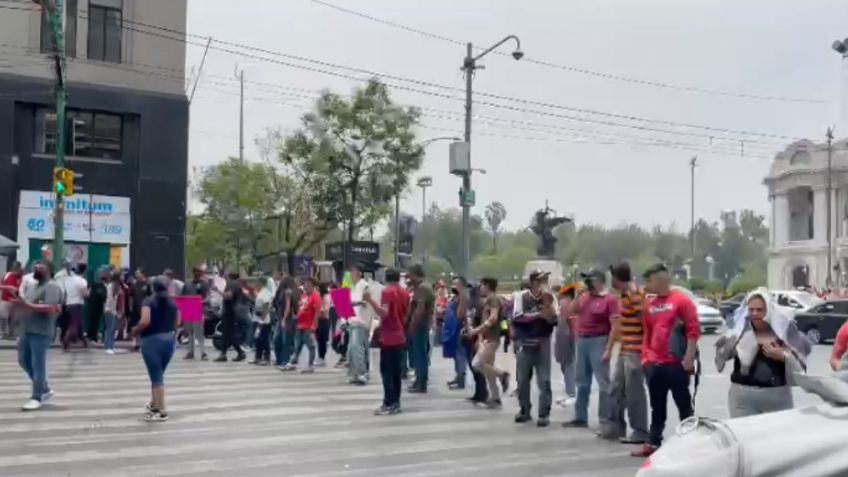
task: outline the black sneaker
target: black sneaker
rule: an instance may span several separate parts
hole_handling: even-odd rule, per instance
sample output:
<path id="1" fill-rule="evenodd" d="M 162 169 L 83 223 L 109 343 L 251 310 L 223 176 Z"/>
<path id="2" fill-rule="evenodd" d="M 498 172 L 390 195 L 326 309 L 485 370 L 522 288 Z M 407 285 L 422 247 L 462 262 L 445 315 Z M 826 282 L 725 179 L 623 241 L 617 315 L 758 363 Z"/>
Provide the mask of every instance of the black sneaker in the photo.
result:
<path id="1" fill-rule="evenodd" d="M 184 356 L 185 361 L 186 360 L 193 360 L 194 358 L 194 354 L 190 352 Z"/>
<path id="2" fill-rule="evenodd" d="M 407 389 L 407 393 L 414 394 L 425 394 L 427 393 L 427 389 L 419 386 L 412 386 Z"/>
<path id="3" fill-rule="evenodd" d="M 515 423 L 526 423 L 532 421 L 532 418 L 529 413 L 521 412 L 519 412 L 515 417 L 514 419 Z"/>
<path id="4" fill-rule="evenodd" d="M 246 354 L 242 353 L 237 356 L 237 357 L 233 359 L 233 362 L 240 362 L 245 360 L 246 358 Z"/>
<path id="5" fill-rule="evenodd" d="M 547 417 L 542 417 L 540 416 L 537 421 L 536 423 L 537 427 L 542 428 L 548 427 L 550 423 L 550 419 Z"/>
<path id="6" fill-rule="evenodd" d="M 571 421 L 565 422 L 562 425 L 563 428 L 587 428 L 589 424 L 585 421 L 575 419 Z"/>
<path id="7" fill-rule="evenodd" d="M 389 408 L 389 412 L 387 413 L 390 415 L 396 415 L 402 413 L 402 410 L 400 406 L 398 405 L 397 405 Z"/>
<path id="8" fill-rule="evenodd" d="M 203 354 L 202 352 L 201 360 L 204 361 L 208 361 L 208 355 L 204 352 Z"/>
<path id="9" fill-rule="evenodd" d="M 214 360 L 214 362 L 227 362 L 228 360 L 227 356 L 223 354 Z"/>
<path id="10" fill-rule="evenodd" d="M 387 415 L 390 413 L 390 407 L 383 405 L 374 412 L 374 415 L 378 416 L 382 416 Z"/>

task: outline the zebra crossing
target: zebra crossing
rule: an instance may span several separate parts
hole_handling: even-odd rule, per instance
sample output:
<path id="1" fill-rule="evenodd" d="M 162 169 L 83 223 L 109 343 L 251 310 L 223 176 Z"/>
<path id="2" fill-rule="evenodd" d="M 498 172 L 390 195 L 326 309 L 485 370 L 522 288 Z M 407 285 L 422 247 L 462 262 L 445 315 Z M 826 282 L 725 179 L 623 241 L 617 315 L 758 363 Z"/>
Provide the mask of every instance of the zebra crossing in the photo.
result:
<path id="1" fill-rule="evenodd" d="M 19 410 L 31 391 L 28 380 L 17 365 L 14 349 L 0 349 L 0 475 L 7 477 L 90 477 L 215 476 L 222 475 L 323 477 L 344 476 L 552 476 L 616 477 L 633 475 L 640 462 L 628 456 L 629 448 L 596 440 L 589 431 L 562 430 L 556 423 L 546 430 L 512 423 L 513 399 L 508 399 L 504 411 L 479 410 L 464 401 L 463 394 L 443 388 L 453 366 L 441 359 L 435 359 L 430 393 L 425 396 L 402 395 L 403 415 L 379 417 L 372 415 L 382 397 L 378 376 L 366 387 L 347 386 L 342 370 L 321 369 L 314 375 L 285 374 L 272 368 L 251 366 L 244 363 L 217 363 L 182 360 L 178 353 L 166 377 L 169 422 L 148 423 L 141 420 L 150 389 L 140 355 L 127 353 L 110 356 L 97 349 L 63 354 L 53 349 L 49 358 L 49 378 L 57 396 L 39 412 L 25 413 Z M 375 351 L 371 363 L 378 363 Z"/>

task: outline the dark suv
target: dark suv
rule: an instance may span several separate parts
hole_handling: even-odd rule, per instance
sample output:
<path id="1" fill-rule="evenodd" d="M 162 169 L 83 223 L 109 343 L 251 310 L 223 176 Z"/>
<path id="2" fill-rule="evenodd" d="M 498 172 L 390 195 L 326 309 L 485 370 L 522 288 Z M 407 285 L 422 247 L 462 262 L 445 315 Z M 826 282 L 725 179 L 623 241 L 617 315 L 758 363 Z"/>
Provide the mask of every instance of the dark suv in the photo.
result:
<path id="1" fill-rule="evenodd" d="M 848 300 L 842 299 L 827 301 L 814 306 L 805 312 L 800 312 L 796 314 L 795 319 L 798 329 L 807 336 L 810 341 L 815 344 L 834 340 L 840 327 L 848 320 Z"/>

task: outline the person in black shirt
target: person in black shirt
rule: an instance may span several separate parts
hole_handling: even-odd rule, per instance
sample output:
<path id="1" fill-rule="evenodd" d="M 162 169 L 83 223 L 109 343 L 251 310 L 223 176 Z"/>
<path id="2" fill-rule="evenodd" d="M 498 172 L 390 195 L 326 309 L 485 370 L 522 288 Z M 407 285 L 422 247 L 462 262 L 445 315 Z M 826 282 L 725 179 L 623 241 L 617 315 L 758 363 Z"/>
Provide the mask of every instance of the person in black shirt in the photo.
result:
<path id="1" fill-rule="evenodd" d="M 103 318 L 106 300 L 108 295 L 107 288 L 111 274 L 109 267 L 105 266 L 98 269 L 96 280 L 92 282 L 88 300 L 88 305 L 87 309 L 88 313 L 87 333 L 86 334 L 89 341 L 94 342 L 98 341 L 98 335 Z"/>
<path id="2" fill-rule="evenodd" d="M 145 420 L 153 422 L 164 421 L 168 419 L 165 403 L 164 374 L 173 355 L 176 345 L 175 332 L 180 323 L 180 313 L 172 298 L 168 295 L 169 281 L 166 277 L 156 277 L 153 281 L 154 296 L 147 298 L 142 305 L 141 318 L 138 324 L 133 330 L 133 336 L 141 336 L 141 350 L 151 383 L 151 400 L 148 404 Z"/>
<path id="3" fill-rule="evenodd" d="M 137 268 L 134 275 L 134 280 L 131 286 L 130 315 L 130 319 L 128 325 L 130 329 L 134 328 L 140 321 L 142 307 L 144 302 L 152 293 L 152 291 L 146 274 L 143 268 Z M 133 339 L 133 351 L 138 351 L 139 345 L 137 338 Z"/>
<path id="4" fill-rule="evenodd" d="M 220 356 L 214 361 L 219 362 L 227 362 L 227 351 L 231 346 L 237 353 L 237 357 L 233 360 L 237 362 L 246 360 L 246 355 L 240 345 L 237 329 L 238 311 L 239 307 L 243 302 L 243 290 L 240 281 L 240 275 L 236 272 L 232 272 L 228 274 L 228 279 L 224 293 L 223 311 L 222 315 L 221 324 L 223 339 L 223 346 Z"/>

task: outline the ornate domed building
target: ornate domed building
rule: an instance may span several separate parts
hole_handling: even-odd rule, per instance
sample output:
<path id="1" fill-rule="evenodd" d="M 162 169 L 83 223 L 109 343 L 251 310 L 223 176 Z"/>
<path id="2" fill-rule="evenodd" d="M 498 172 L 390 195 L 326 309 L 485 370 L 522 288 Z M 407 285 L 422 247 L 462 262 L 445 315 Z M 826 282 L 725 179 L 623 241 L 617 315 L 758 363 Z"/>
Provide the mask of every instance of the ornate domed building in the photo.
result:
<path id="1" fill-rule="evenodd" d="M 790 145 L 783 151 L 777 154 L 764 181 L 768 189 L 771 210 L 769 259 L 768 266 L 768 286 L 772 289 L 786 289 L 808 286 L 822 288 L 828 285 L 827 260 L 828 249 L 827 230 L 828 147 L 826 143 L 814 143 L 808 140 L 800 140 Z M 832 191 L 831 219 L 833 286 L 841 286 L 846 283 L 845 274 L 848 270 L 848 139 L 833 142 L 831 151 Z"/>

